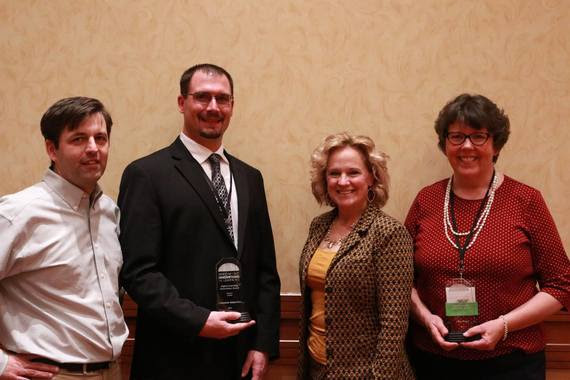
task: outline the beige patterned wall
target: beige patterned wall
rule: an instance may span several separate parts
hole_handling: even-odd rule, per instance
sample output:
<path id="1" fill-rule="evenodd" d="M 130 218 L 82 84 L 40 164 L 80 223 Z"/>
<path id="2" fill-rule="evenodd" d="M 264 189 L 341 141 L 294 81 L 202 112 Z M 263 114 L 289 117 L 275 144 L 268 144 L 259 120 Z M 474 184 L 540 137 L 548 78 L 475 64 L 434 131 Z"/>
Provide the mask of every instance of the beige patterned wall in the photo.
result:
<path id="1" fill-rule="evenodd" d="M 179 132 L 182 120 L 176 108 L 177 85 L 181 71 L 198 62 L 214 62 L 227 68 L 236 78 L 236 111 L 225 141 L 228 150 L 262 170 L 266 183 L 284 291 L 297 291 L 297 261 L 311 218 L 322 212 L 310 195 L 308 176 L 308 155 L 326 134 L 343 130 L 370 135 L 391 158 L 392 196 L 385 210 L 402 221 L 417 190 L 451 173 L 444 156 L 437 149 L 432 124 L 437 112 L 447 100 L 461 92 L 479 92 L 493 99 L 510 114 L 513 133 L 499 160 L 498 169 L 541 190 L 552 211 L 566 248 L 570 250 L 570 127 L 570 0 L 406 1 L 230 0 L 210 1 L 63 1 L 0 0 L 0 194 L 10 193 L 39 180 L 48 164 L 38 126 L 42 114 L 56 99 L 74 95 L 99 97 L 110 109 L 115 121 L 110 162 L 101 184 L 110 195 L 116 198 L 121 172 L 129 162 L 169 143 Z"/>

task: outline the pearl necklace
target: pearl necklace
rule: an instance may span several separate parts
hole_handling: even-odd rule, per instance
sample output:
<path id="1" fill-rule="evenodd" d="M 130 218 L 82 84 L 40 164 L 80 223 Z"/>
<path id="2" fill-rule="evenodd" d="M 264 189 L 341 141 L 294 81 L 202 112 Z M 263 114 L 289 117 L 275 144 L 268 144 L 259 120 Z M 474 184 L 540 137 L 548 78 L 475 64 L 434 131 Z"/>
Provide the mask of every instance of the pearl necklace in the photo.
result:
<path id="1" fill-rule="evenodd" d="M 470 231 L 462 232 L 454 230 L 449 214 L 449 200 L 450 198 L 452 181 L 453 177 L 450 177 L 446 190 L 444 203 L 443 218 L 444 228 L 447 240 L 451 243 L 454 248 L 458 249 L 457 245 L 451 238 L 448 230 L 450 230 L 453 235 L 458 236 L 465 236 L 472 232 Z M 489 191 L 489 196 L 484 209 L 478 219 L 474 229 L 474 235 L 465 250 L 469 249 L 475 242 L 485 223 L 493 202 L 498 182 L 498 174 L 494 178 Z"/>

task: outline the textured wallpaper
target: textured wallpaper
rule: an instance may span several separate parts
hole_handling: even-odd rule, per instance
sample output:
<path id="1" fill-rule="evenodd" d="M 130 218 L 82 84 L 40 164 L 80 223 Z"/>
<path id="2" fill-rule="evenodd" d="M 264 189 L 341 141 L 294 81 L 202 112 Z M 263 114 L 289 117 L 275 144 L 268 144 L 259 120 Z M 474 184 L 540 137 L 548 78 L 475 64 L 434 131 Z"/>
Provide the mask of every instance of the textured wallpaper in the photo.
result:
<path id="1" fill-rule="evenodd" d="M 38 181 L 48 165 L 38 121 L 49 106 L 62 97 L 84 95 L 100 98 L 112 112 L 114 122 L 110 161 L 101 186 L 115 199 L 121 174 L 128 162 L 170 143 L 180 131 L 182 120 L 176 106 L 179 76 L 188 66 L 208 61 L 224 66 L 234 75 L 236 102 L 234 116 L 224 142 L 229 151 L 260 169 L 264 174 L 284 292 L 298 292 L 297 262 L 311 218 L 326 210 L 318 207 L 309 191 L 309 154 L 325 135 L 341 131 L 370 135 L 381 149 L 390 155 L 391 197 L 385 210 L 402 221 L 418 189 L 451 174 L 445 157 L 437 150 L 433 122 L 443 104 L 461 92 L 483 93 L 503 107 L 511 118 L 512 134 L 496 166 L 507 174 L 541 190 L 554 216 L 567 251 L 570 247 L 570 151 L 570 0 L 486 1 L 364 1 L 224 0 L 216 1 L 62 1 L 0 0 L 0 195 L 13 192 Z"/>

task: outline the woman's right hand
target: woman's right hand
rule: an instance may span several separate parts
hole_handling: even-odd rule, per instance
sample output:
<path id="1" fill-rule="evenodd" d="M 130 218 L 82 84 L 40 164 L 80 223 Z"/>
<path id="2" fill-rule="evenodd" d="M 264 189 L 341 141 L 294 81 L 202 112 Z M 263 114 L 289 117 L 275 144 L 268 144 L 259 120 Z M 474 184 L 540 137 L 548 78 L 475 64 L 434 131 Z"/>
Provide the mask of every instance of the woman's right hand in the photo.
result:
<path id="1" fill-rule="evenodd" d="M 440 346 L 443 350 L 450 351 L 459 347 L 459 343 L 449 342 L 445 341 L 444 337 L 448 334 L 448 330 L 445 326 L 442 319 L 439 316 L 429 313 L 424 320 L 424 324 L 431 336 L 433 341 Z"/>
<path id="2" fill-rule="evenodd" d="M 432 338 L 432 340 L 444 350 L 449 351 L 457 348 L 460 344 L 445 341 L 444 337 L 448 334 L 448 330 L 445 326 L 441 317 L 432 313 L 421 300 L 415 286 L 411 293 L 411 315 L 419 324 L 423 324 L 430 334 Z"/>

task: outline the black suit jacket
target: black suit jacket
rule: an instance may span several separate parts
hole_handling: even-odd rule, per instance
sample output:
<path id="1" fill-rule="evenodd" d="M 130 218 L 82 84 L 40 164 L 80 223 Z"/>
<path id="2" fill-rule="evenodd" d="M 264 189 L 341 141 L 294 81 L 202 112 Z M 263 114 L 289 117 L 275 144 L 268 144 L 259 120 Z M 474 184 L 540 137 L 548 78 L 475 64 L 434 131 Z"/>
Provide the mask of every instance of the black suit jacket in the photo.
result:
<path id="1" fill-rule="evenodd" d="M 248 350 L 255 349 L 269 353 L 270 358 L 278 357 L 280 308 L 279 304 L 280 282 L 276 268 L 274 244 L 262 177 L 258 170 L 227 154 L 236 187 L 238 200 L 238 250 L 225 229 L 222 216 L 203 170 L 178 138 L 168 147 L 133 162 L 125 169 L 121 182 L 118 203 L 121 210 L 120 237 L 124 258 L 121 280 L 122 284 L 138 306 L 135 346 L 130 379 L 229 379 L 238 378 Z M 216 310 L 216 263 L 223 257 L 238 257 L 242 268 L 242 296 L 256 324 L 235 337 L 220 340 L 204 338 L 197 336 L 212 310 Z"/>

